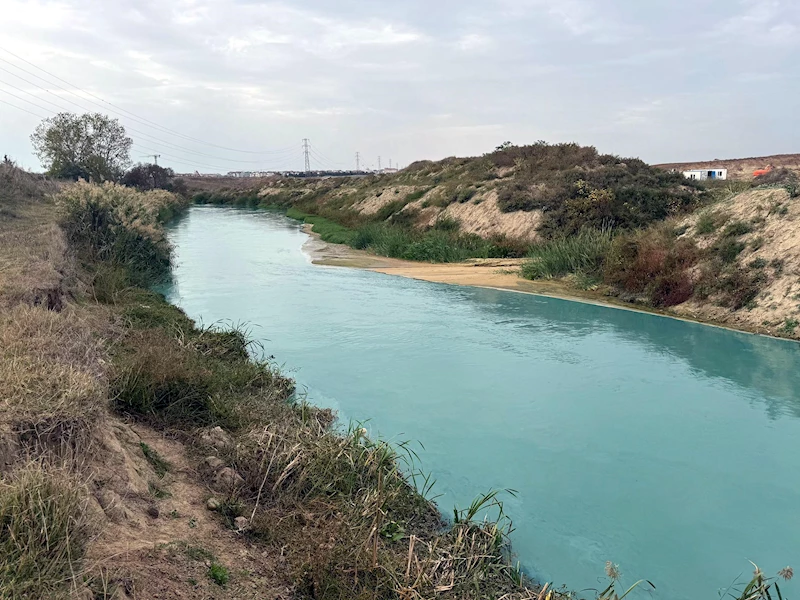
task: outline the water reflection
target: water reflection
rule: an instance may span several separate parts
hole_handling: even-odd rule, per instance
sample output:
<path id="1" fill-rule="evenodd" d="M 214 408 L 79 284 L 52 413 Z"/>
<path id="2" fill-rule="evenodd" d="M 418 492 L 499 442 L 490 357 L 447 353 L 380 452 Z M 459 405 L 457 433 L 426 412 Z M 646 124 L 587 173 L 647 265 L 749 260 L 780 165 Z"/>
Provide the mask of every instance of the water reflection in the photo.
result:
<path id="1" fill-rule="evenodd" d="M 455 297 L 444 301 L 469 301 L 490 314 L 495 325 L 512 326 L 538 336 L 542 333 L 571 338 L 591 336 L 603 332 L 641 347 L 643 352 L 666 355 L 682 359 L 695 371 L 707 377 L 722 379 L 751 391 L 754 403 L 761 403 L 771 419 L 786 416 L 800 417 L 800 368 L 800 343 L 780 340 L 646 314 L 576 302 L 511 293 L 488 289 L 458 290 L 454 293 L 444 285 L 440 290 L 442 294 Z M 517 319 L 508 319 L 509 314 L 515 315 Z"/>

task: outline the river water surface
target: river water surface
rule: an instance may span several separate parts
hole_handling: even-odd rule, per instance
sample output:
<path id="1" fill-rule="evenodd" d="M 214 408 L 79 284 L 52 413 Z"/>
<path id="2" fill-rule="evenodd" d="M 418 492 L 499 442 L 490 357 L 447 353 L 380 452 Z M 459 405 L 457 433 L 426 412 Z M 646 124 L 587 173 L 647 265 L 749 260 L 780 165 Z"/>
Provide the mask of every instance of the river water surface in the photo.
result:
<path id="1" fill-rule="evenodd" d="M 646 577 L 658 587 L 652 596 L 671 600 L 713 598 L 740 574 L 749 579 L 751 559 L 770 574 L 789 564 L 800 568 L 800 345 L 646 314 L 518 293 L 420 282 L 361 270 L 312 265 L 301 249 L 308 236 L 292 221 L 276 213 L 196 206 L 169 231 L 176 250 L 176 266 L 168 297 L 199 322 L 244 321 L 316 404 L 337 409 L 342 420 L 366 420 L 373 433 L 387 438 L 419 440 L 424 467 L 437 481 L 438 502 L 446 514 L 492 488 L 513 488 L 518 494 L 504 496 L 506 510 L 514 519 L 513 547 L 524 567 L 539 578 L 577 589 L 604 587 L 603 566 L 608 559 L 621 565 L 624 584 Z M 783 591 L 800 591 L 793 581 Z"/>

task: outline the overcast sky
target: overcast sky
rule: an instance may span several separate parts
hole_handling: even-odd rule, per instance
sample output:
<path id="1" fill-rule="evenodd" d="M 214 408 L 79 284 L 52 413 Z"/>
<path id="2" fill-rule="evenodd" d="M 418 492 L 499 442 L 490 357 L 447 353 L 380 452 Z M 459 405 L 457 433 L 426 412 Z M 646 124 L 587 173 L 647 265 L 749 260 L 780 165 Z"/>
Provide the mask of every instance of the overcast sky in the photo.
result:
<path id="1" fill-rule="evenodd" d="M 28 137 L 40 119 L 3 101 L 45 117 L 62 108 L 82 113 L 76 104 L 92 110 L 118 111 L 135 142 L 134 161 L 154 152 L 177 172 L 302 167 L 301 138 L 312 140 L 312 167 L 354 168 L 356 150 L 363 156 L 362 165 L 407 164 L 416 159 L 482 154 L 507 139 L 519 145 L 539 140 L 590 143 L 602 151 L 657 162 L 749 156 L 800 151 L 800 0 L 431 0 L 310 0 L 290 2 L 231 0 L 0 0 L 0 149 L 28 168 L 38 168 Z M 95 95 L 69 95 L 67 83 Z M 56 81 L 8 51 L 63 79 Z M 144 119 L 199 141 L 154 128 Z M 254 154 L 217 147 L 273 153 Z"/>

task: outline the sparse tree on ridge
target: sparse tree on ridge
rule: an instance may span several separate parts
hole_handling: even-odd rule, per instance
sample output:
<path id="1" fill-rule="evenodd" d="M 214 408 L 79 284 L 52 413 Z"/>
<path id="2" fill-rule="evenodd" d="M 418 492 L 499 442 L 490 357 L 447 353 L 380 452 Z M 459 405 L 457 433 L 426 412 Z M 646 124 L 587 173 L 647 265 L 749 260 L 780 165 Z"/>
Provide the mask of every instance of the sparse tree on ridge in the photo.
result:
<path id="1" fill-rule="evenodd" d="M 42 121 L 30 137 L 37 155 L 50 175 L 57 178 L 76 180 L 80 178 L 101 182 L 118 180 L 130 162 L 129 152 L 134 141 L 126 135 L 124 127 L 118 121 L 100 113 L 89 113 L 81 115 L 64 112 Z"/>

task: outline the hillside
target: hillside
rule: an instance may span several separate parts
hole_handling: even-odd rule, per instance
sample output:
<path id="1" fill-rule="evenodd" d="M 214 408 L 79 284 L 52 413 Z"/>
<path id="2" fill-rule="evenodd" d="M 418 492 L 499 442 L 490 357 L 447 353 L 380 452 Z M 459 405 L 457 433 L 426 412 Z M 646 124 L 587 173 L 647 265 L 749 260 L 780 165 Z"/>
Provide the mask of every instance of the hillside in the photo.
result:
<path id="1" fill-rule="evenodd" d="M 540 281 L 562 280 L 561 290 L 571 287 L 581 296 L 631 305 L 763 333 L 798 338 L 798 293 L 795 283 L 800 268 L 795 241 L 800 233 L 797 178 L 791 170 L 780 168 L 754 182 L 694 182 L 636 160 L 598 154 L 595 149 L 566 144 L 506 148 L 480 157 L 417 162 L 395 175 L 313 180 L 274 179 L 248 190 L 199 191 L 195 201 L 285 207 L 289 215 L 311 223 L 323 240 L 397 259 L 453 264 L 472 259 L 523 259 L 519 276 Z M 442 281 L 455 281 L 441 268 L 435 274 Z M 471 274 L 465 281 L 498 279 Z"/>
<path id="2" fill-rule="evenodd" d="M 678 163 L 668 163 L 655 165 L 656 167 L 667 170 L 683 171 L 697 169 L 709 169 L 713 167 L 719 167 L 728 169 L 728 178 L 736 180 L 752 180 L 754 171 L 765 168 L 768 164 L 776 168 L 785 168 L 800 175 L 800 154 L 782 154 L 769 156 L 734 159 L 728 159 Z"/>

